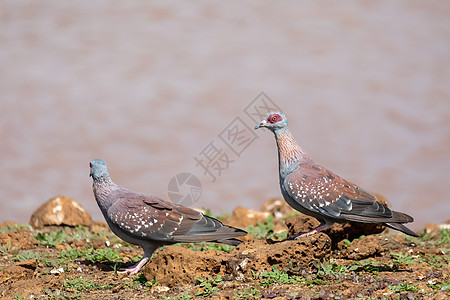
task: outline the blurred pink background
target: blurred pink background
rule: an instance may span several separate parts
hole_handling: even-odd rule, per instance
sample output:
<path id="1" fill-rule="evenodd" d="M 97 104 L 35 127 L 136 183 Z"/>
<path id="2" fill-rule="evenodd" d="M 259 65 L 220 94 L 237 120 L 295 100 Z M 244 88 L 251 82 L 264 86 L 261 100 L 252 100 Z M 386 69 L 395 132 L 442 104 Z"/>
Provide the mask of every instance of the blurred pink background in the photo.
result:
<path id="1" fill-rule="evenodd" d="M 281 196 L 278 184 L 276 148 L 272 133 L 258 131 L 256 137 L 239 156 L 222 147 L 234 161 L 213 182 L 194 161 L 211 141 L 223 147 L 219 136 L 237 116 L 249 127 L 256 125 L 243 110 L 263 93 L 287 113 L 292 131 L 298 142 L 319 163 L 367 189 L 385 195 L 393 208 L 411 214 L 416 220 L 411 229 L 421 229 L 427 222 L 443 222 L 450 218 L 450 202 L 447 197 L 450 178 L 450 3 L 443 1 L 417 1 L 316 2 L 247 2 L 236 5 L 226 2 L 132 2 L 0 1 L 0 222 L 8 220 L 28 222 L 32 212 L 50 197 L 63 194 L 74 198 L 97 220 L 103 220 L 92 193 L 88 162 L 95 157 L 106 160 L 113 180 L 124 187 L 168 199 L 168 182 L 179 172 L 189 172 L 198 177 L 202 185 L 201 199 L 193 205 L 211 208 L 214 214 L 229 212 L 237 205 L 258 209 L 268 199 Z"/>

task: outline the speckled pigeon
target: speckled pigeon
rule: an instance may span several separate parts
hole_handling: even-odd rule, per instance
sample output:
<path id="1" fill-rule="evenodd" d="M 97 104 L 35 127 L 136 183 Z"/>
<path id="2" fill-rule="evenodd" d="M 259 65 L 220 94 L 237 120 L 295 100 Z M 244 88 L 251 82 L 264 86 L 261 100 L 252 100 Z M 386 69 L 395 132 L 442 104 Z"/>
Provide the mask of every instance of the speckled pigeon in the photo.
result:
<path id="1" fill-rule="evenodd" d="M 237 245 L 242 242 L 235 238 L 247 235 L 245 231 L 232 227 L 224 225 L 218 220 L 204 215 L 198 211 L 151 196 L 137 193 L 119 186 L 112 181 L 109 175 L 105 161 L 99 159 L 95 159 L 90 162 L 90 175 L 93 179 L 93 191 L 97 202 L 106 221 L 113 233 L 126 242 L 141 246 L 144 251 L 144 256 L 137 264 L 122 271 L 134 274 L 140 271 L 150 258 L 155 250 L 161 246 L 181 242 L 214 242 Z"/>
<path id="2" fill-rule="evenodd" d="M 288 204 L 295 209 L 305 214 L 317 218 L 322 224 L 308 232 L 297 234 L 291 237 L 296 239 L 314 234 L 330 227 L 336 222 L 343 222 L 348 221 L 364 223 L 379 223 L 393 229 L 398 230 L 408 235 L 415 237 L 419 236 L 401 223 L 413 222 L 413 218 L 406 214 L 391 210 L 386 206 L 376 201 L 376 197 L 371 193 L 335 174 L 329 170 L 315 163 L 310 156 L 298 146 L 290 131 L 285 115 L 279 112 L 272 112 L 267 114 L 265 119 L 255 126 L 255 130 L 264 126 L 274 133 L 278 149 L 279 167 L 279 177 L 282 195 Z"/>

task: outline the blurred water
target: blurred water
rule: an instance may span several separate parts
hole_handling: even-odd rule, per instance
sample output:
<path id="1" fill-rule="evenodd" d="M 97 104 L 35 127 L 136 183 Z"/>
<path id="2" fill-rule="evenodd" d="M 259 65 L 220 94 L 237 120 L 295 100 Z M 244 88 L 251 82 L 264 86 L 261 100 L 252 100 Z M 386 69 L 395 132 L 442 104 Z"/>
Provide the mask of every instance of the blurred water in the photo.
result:
<path id="1" fill-rule="evenodd" d="M 214 213 L 228 212 L 238 205 L 258 209 L 268 198 L 280 196 L 277 180 L 276 149 L 272 134 L 257 131 L 257 136 L 239 156 L 224 145 L 220 135 L 236 117 L 249 127 L 256 125 L 244 110 L 262 91 L 287 113 L 292 131 L 300 144 L 320 163 L 369 190 L 384 194 L 396 209 L 409 213 L 417 219 L 412 227 L 418 229 L 428 222 L 444 222 L 449 218 L 450 202 L 446 199 L 450 165 L 450 3 L 437 1 L 376 1 L 339 3 L 321 2 L 284 3 L 252 2 L 237 7 L 225 2 L 217 3 L 200 2 L 196 4 L 164 2 L 141 3 L 63 2 L 1 1 L 0 10 L 0 222 L 8 220 L 27 222 L 32 212 L 48 198 L 61 194 L 69 196 L 80 202 L 97 221 L 103 219 L 92 195 L 88 164 L 93 157 L 107 160 L 112 178 L 120 185 L 168 199 L 167 184 L 177 173 L 186 172 L 195 174 L 202 183 L 201 199 L 193 205 L 212 208 Z M 218 145 L 234 161 L 213 181 L 194 161 L 211 142 Z"/>

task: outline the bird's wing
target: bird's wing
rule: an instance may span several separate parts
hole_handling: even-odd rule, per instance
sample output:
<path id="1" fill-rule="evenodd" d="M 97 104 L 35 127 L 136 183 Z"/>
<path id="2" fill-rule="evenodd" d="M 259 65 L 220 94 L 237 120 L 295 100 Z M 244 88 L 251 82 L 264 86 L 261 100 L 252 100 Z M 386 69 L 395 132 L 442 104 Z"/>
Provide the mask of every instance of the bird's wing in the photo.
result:
<path id="1" fill-rule="evenodd" d="M 288 195 L 304 208 L 316 214 L 320 214 L 327 217 L 352 221 L 369 222 L 383 222 L 392 218 L 392 211 L 384 205 L 376 201 L 376 197 L 363 189 L 335 174 L 329 170 L 313 162 L 307 162 L 299 164 L 284 180 L 283 186 Z"/>
<path id="2" fill-rule="evenodd" d="M 224 225 L 219 221 L 213 218 L 203 215 L 201 212 L 154 197 L 142 194 L 138 194 L 127 190 L 121 190 L 118 194 L 116 202 L 112 205 L 108 211 L 108 216 L 114 224 L 129 234 L 139 238 L 146 238 L 160 241 L 173 242 L 186 242 L 219 241 L 225 243 L 233 244 L 240 243 L 232 238 L 246 235 L 245 231 Z"/>
<path id="3" fill-rule="evenodd" d="M 122 190 L 115 195 L 116 201 L 108 210 L 108 216 L 112 223 L 129 234 L 138 238 L 145 238 L 168 242 L 173 241 L 173 237 L 180 234 L 182 235 L 188 232 L 201 220 L 203 216 L 200 212 L 184 207 L 180 208 L 179 206 L 161 199 L 142 194 L 135 193 L 127 190 Z"/>

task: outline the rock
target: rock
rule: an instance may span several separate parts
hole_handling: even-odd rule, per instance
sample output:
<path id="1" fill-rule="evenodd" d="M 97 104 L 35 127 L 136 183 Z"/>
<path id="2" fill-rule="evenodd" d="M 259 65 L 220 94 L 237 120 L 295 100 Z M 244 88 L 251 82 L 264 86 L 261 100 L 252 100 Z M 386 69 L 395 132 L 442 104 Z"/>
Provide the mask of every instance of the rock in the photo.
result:
<path id="1" fill-rule="evenodd" d="M 343 223 L 336 223 L 330 228 L 322 232 L 326 234 L 331 238 L 333 248 L 336 248 L 339 242 L 345 239 L 352 240 L 358 238 L 362 235 L 369 235 L 381 233 L 386 229 L 386 227 L 378 224 L 369 224 L 350 222 Z M 288 237 L 302 232 L 306 232 L 318 226 L 320 223 L 317 219 L 301 214 L 303 215 L 297 215 L 285 221 L 288 228 Z M 390 206 L 386 199 L 382 195 L 375 194 L 375 195 L 380 203 Z"/>
<path id="2" fill-rule="evenodd" d="M 286 225 L 288 229 L 288 236 L 292 236 L 299 233 L 303 232 L 307 232 L 312 229 L 318 226 L 320 223 L 318 220 L 312 217 L 302 214 L 295 216 L 286 220 Z"/>
<path id="3" fill-rule="evenodd" d="M 384 251 L 380 244 L 378 240 L 375 236 L 367 236 L 361 239 L 353 241 L 350 245 L 344 241 L 340 241 L 337 246 L 340 251 L 340 254 L 342 258 L 350 259 L 355 260 L 359 260 L 374 256 L 379 255 Z"/>
<path id="4" fill-rule="evenodd" d="M 264 240 L 253 239 L 238 246 L 230 253 L 235 255 L 229 259 L 228 265 L 230 265 L 234 275 L 239 278 L 243 279 L 251 277 L 253 273 L 259 273 L 265 270 L 270 270 L 274 264 L 280 269 L 288 269 L 293 268 L 294 270 L 310 268 L 314 262 L 319 262 L 325 258 L 328 259 L 331 253 L 331 240 L 324 233 L 320 233 L 298 240 L 287 240 L 271 244 Z"/>
<path id="5" fill-rule="evenodd" d="M 279 198 L 275 198 L 270 200 L 265 203 L 264 204 L 261 209 L 262 212 L 268 212 L 276 218 L 281 219 L 285 218 L 292 215 L 295 211 L 295 210 L 288 205 L 284 199 Z"/>
<path id="6" fill-rule="evenodd" d="M 238 206 L 233 211 L 231 217 L 227 220 L 226 224 L 235 227 L 242 228 L 246 228 L 251 225 L 255 225 L 259 222 L 261 223 L 265 223 L 266 219 L 270 216 L 270 212 L 262 212 Z"/>
<path id="7" fill-rule="evenodd" d="M 33 213 L 30 220 L 30 225 L 34 228 L 39 228 L 50 225 L 58 225 L 76 226 L 81 225 L 86 226 L 90 226 L 92 222 L 92 218 L 82 207 L 77 201 L 65 196 L 57 196 L 57 197 L 50 199 Z"/>
<path id="8" fill-rule="evenodd" d="M 266 241 L 254 239 L 244 242 L 229 253 L 218 251 L 194 251 L 178 246 L 166 247 L 156 255 L 152 259 L 143 269 L 143 273 L 147 280 L 152 282 L 157 278 L 159 284 L 170 287 L 195 283 L 197 277 L 214 277 L 221 274 L 225 278 L 231 276 L 243 280 L 252 276 L 252 271 L 256 273 L 271 269 L 272 265 L 276 265 L 280 268 L 307 268 L 315 261 L 319 261 L 330 256 L 331 250 L 331 240 L 324 234 L 319 234 L 303 239 L 286 241 L 270 244 Z"/>
<path id="9" fill-rule="evenodd" d="M 191 284 L 195 282 L 197 277 L 208 277 L 220 274 L 226 274 L 226 267 L 225 263 L 227 259 L 227 253 L 219 251 L 194 251 L 178 246 L 170 246 L 165 248 L 156 255 L 153 256 L 151 260 L 143 269 L 143 273 L 148 281 L 153 282 L 157 279 L 159 285 L 171 287 Z"/>

